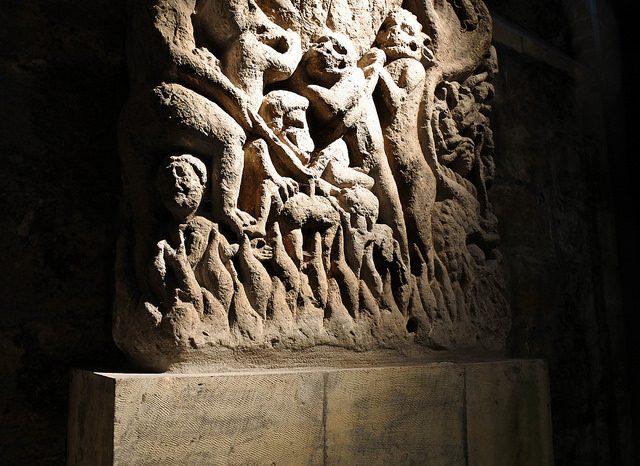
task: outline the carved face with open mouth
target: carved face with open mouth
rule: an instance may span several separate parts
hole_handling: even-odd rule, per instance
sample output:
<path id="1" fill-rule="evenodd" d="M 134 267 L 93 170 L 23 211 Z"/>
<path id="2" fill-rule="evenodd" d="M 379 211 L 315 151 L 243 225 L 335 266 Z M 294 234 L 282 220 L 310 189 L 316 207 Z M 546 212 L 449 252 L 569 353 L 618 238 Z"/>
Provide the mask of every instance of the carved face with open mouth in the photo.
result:
<path id="1" fill-rule="evenodd" d="M 298 148 L 304 154 L 311 154 L 315 148 L 313 139 L 311 137 L 306 115 L 307 110 L 310 102 L 304 97 L 289 91 L 281 90 L 277 90 L 269 92 L 265 97 L 259 113 L 265 120 L 271 129 L 285 142 L 290 146 Z M 309 158 L 307 156 L 302 162 L 305 164 L 309 162 Z"/>
<path id="2" fill-rule="evenodd" d="M 311 137 L 306 117 L 305 109 L 300 107 L 295 107 L 288 110 L 283 116 L 283 122 L 282 133 L 284 138 L 292 145 L 307 153 L 313 152 L 314 148 L 314 143 Z"/>
<path id="3" fill-rule="evenodd" d="M 433 51 L 430 48 L 431 40 L 429 36 L 422 32 L 422 27 L 415 16 L 407 10 L 401 9 L 390 14 L 384 21 L 376 38 L 376 43 L 385 53 L 388 60 L 393 60 L 401 58 L 412 58 L 421 61 L 423 56 L 428 64 L 433 63 L 434 57 Z"/>
<path id="4" fill-rule="evenodd" d="M 349 38 L 340 33 L 329 33 L 314 39 L 304 57 L 307 72 L 312 78 L 321 82 L 325 82 L 328 80 L 336 80 L 346 73 L 350 72 L 356 65 L 357 58 L 355 49 Z"/>
<path id="5" fill-rule="evenodd" d="M 225 51 L 226 71 L 245 84 L 253 79 L 260 81 L 261 73 L 264 73 L 264 82 L 260 82 L 261 86 L 287 79 L 294 72 L 302 57 L 301 43 L 298 34 L 290 30 L 286 30 L 271 21 L 263 14 L 256 11 L 254 21 L 232 41 Z"/>
<path id="6" fill-rule="evenodd" d="M 157 184 L 161 199 L 166 208 L 170 211 L 177 220 L 187 220 L 196 212 L 201 202 L 206 181 L 206 167 L 200 160 L 193 156 L 186 154 L 176 156 L 170 156 L 163 161 L 158 172 Z"/>

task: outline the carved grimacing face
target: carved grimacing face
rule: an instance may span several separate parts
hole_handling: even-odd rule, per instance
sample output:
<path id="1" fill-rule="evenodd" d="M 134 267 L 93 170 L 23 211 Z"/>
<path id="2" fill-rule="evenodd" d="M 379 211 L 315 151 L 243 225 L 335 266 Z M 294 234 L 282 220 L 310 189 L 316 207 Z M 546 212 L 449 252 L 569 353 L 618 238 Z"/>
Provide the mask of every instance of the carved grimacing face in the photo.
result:
<path id="1" fill-rule="evenodd" d="M 281 133 L 291 144 L 297 147 L 304 152 L 309 153 L 313 152 L 315 145 L 311 137 L 306 116 L 306 109 L 300 107 L 287 109 L 282 116 L 282 126 Z"/>
<path id="2" fill-rule="evenodd" d="M 323 82 L 329 79 L 335 79 L 350 71 L 357 64 L 357 58 L 355 49 L 348 37 L 338 33 L 330 33 L 314 39 L 304 57 L 307 73 L 314 79 Z"/>
<path id="3" fill-rule="evenodd" d="M 173 160 L 169 159 L 169 163 L 162 165 L 159 171 L 157 180 L 159 193 L 162 201 L 165 206 L 177 220 L 187 220 L 196 212 L 202 200 L 204 189 L 202 181 L 192 164 L 185 160 Z"/>
<path id="4" fill-rule="evenodd" d="M 245 34 L 251 34 L 256 42 L 250 41 L 249 43 L 255 43 L 257 46 L 253 52 L 256 56 L 260 56 L 265 64 L 268 64 L 266 80 L 266 85 L 275 81 L 287 79 L 294 72 L 302 57 L 300 38 L 297 33 L 290 30 L 286 30 L 271 21 L 263 15 L 264 19 L 255 23 Z"/>
<path id="5" fill-rule="evenodd" d="M 424 42 L 430 42 L 429 36 L 422 32 L 422 27 L 415 17 L 410 13 L 397 12 L 387 17 L 376 37 L 376 43 L 385 53 L 388 60 L 393 60 L 403 58 L 412 58 L 420 61 L 423 53 L 428 62 L 432 62 L 434 57 L 433 53 L 429 47 Z"/>
<path id="6" fill-rule="evenodd" d="M 265 96 L 260 111 L 260 115 L 264 118 L 266 123 L 274 132 L 291 146 L 299 149 L 303 152 L 309 154 L 315 149 L 315 145 L 311 136 L 306 114 L 310 102 L 304 97 L 289 91 L 281 90 L 277 90 L 269 93 Z"/>

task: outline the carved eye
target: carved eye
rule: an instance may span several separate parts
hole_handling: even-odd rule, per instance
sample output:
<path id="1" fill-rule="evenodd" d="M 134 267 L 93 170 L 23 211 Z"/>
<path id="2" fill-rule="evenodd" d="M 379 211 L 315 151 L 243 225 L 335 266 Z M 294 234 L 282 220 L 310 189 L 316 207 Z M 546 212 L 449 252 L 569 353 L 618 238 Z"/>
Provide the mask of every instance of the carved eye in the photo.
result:
<path id="1" fill-rule="evenodd" d="M 338 52 L 338 53 L 342 55 L 346 55 L 347 53 L 347 51 L 345 47 L 344 47 L 340 44 L 336 42 L 332 45 L 334 45 L 334 50 Z"/>
<path id="2" fill-rule="evenodd" d="M 296 128 L 303 129 L 305 125 L 303 121 L 298 118 L 294 116 L 285 116 L 283 119 L 283 126 L 286 128 Z"/>
<path id="3" fill-rule="evenodd" d="M 261 24 L 256 27 L 256 34 L 257 34 L 261 35 L 266 33 L 267 32 L 267 28 L 265 25 Z"/>
<path id="4" fill-rule="evenodd" d="M 412 27 L 409 25 L 405 23 L 400 26 L 402 31 L 410 35 L 414 35 L 415 33 Z"/>

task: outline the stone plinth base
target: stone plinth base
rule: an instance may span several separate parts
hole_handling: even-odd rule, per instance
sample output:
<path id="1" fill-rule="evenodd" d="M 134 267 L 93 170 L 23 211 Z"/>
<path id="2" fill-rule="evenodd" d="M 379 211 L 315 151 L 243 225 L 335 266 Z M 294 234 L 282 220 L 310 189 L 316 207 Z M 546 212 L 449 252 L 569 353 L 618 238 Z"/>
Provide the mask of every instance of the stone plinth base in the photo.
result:
<path id="1" fill-rule="evenodd" d="M 552 465 L 551 430 L 547 373 L 542 361 L 509 360 L 497 362 L 347 369 L 308 369 L 187 375 L 183 374 L 123 374 L 74 371 L 71 384 L 68 454 L 68 463 L 73 465 L 136 464 L 197 465 L 231 464 L 280 465 L 319 465 L 323 464 L 362 465 L 416 464 L 427 465 Z"/>

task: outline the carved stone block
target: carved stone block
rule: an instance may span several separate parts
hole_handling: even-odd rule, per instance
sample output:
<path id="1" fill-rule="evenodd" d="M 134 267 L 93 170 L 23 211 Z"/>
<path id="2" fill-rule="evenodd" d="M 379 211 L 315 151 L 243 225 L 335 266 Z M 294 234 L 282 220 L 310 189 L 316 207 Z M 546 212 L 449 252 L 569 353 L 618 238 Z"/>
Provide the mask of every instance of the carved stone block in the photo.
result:
<path id="1" fill-rule="evenodd" d="M 546 366 L 542 361 L 532 361 L 525 365 L 515 361 L 507 363 L 490 363 L 466 366 L 466 415 L 469 455 L 469 466 L 530 464 L 535 465 L 553 465 L 553 457 L 551 437 L 551 420 L 550 397 L 548 384 L 537 383 L 548 378 Z M 518 442 L 513 442 L 513 433 L 517 433 Z"/>
<path id="2" fill-rule="evenodd" d="M 337 369 L 272 370 L 209 374 L 119 374 L 74 372 L 71 385 L 68 451 L 68 465 L 145 464 L 171 465 L 232 464 L 323 465 L 342 464 L 392 464 L 542 466 L 552 465 L 550 418 L 546 369 L 541 361 L 515 361 L 483 363 Z"/>
<path id="3" fill-rule="evenodd" d="M 481 0 L 414 0 L 346 0 L 339 2 L 272 2 L 264 0 L 142 0 L 130 2 L 129 55 L 132 91 L 121 116 L 120 141 L 124 191 L 124 220 L 118 248 L 114 333 L 115 342 L 142 368 L 172 370 L 189 360 L 222 363 L 224 350 L 305 350 L 322 345 L 359 351 L 420 345 L 433 349 L 501 350 L 511 321 L 500 268 L 497 223 L 487 196 L 495 172 L 489 115 L 497 62 L 491 40 L 491 19 Z"/>
<path id="4" fill-rule="evenodd" d="M 326 385 L 326 421 L 329 464 L 402 464 L 455 465 L 464 464 L 465 453 L 464 404 L 464 367 L 451 365 L 361 369 L 329 373 Z"/>
<path id="5" fill-rule="evenodd" d="M 319 373 L 263 373 L 240 375 L 156 376 L 75 372 L 72 388 L 72 403 L 69 444 L 69 464 L 78 465 L 117 464 L 291 464 L 321 464 L 323 456 L 322 412 L 323 408 L 323 375 Z M 103 410 L 102 397 L 108 397 L 113 410 Z M 94 397 L 96 385 L 100 387 L 99 397 Z M 92 419 L 92 424 L 83 424 L 86 418 Z M 110 436 L 101 434 L 110 431 Z M 106 390 L 105 381 L 110 383 Z"/>

